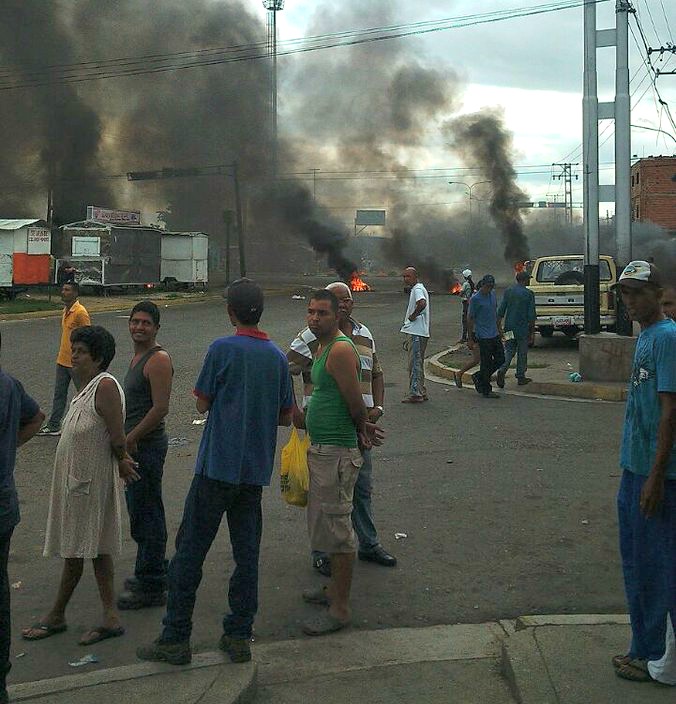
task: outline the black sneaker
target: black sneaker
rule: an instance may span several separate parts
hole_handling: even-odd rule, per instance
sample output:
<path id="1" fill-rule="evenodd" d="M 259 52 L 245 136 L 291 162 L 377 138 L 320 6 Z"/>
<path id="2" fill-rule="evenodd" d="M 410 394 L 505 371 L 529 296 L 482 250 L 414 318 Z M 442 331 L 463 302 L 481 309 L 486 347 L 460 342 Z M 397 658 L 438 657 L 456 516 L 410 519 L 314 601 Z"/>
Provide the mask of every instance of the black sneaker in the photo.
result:
<path id="1" fill-rule="evenodd" d="M 505 384 L 506 370 L 498 370 L 496 377 L 496 382 L 499 388 L 504 388 Z"/>
<path id="2" fill-rule="evenodd" d="M 135 610 L 163 606 L 167 603 L 167 591 L 152 593 L 128 590 L 124 592 L 118 597 L 117 606 L 120 610 Z"/>
<path id="3" fill-rule="evenodd" d="M 183 665 L 191 663 L 192 655 L 189 641 L 185 641 L 176 643 L 162 643 L 158 638 L 150 645 L 137 648 L 136 653 L 138 658 L 145 661 L 162 662 L 166 662 L 173 665 Z"/>
<path id="4" fill-rule="evenodd" d="M 250 643 L 248 639 L 239 639 L 233 638 L 225 634 L 220 637 L 218 648 L 227 653 L 232 663 L 241 663 L 251 661 L 251 654 Z"/>
<path id="5" fill-rule="evenodd" d="M 131 576 L 124 580 L 124 591 L 141 591 L 141 586 L 139 580 L 135 576 Z"/>
<path id="6" fill-rule="evenodd" d="M 330 559 L 327 557 L 318 557 L 313 560 L 313 565 L 314 569 L 318 571 L 321 575 L 327 577 L 331 577 L 331 570 Z"/>

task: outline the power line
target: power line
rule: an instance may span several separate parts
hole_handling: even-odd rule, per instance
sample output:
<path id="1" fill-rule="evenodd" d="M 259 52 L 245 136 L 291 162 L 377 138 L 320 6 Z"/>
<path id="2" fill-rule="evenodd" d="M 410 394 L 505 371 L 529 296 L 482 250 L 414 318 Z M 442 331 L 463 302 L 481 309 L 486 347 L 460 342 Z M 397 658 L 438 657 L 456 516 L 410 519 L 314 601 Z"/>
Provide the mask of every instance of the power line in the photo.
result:
<path id="1" fill-rule="evenodd" d="M 244 61 L 268 59 L 263 43 L 213 49 L 208 49 L 172 54 L 154 54 L 136 58 L 130 57 L 47 66 L 25 73 L 15 69 L 13 75 L 8 67 L 4 67 L 4 75 L 0 75 L 0 90 L 72 84 L 125 76 L 137 76 Z M 502 21 L 561 11 L 582 6 L 585 0 L 559 0 L 536 6 L 523 7 L 444 19 L 383 27 L 377 27 L 292 40 L 282 43 L 279 56 L 344 46 L 350 46 Z M 609 0 L 592 0 L 598 4 Z"/>

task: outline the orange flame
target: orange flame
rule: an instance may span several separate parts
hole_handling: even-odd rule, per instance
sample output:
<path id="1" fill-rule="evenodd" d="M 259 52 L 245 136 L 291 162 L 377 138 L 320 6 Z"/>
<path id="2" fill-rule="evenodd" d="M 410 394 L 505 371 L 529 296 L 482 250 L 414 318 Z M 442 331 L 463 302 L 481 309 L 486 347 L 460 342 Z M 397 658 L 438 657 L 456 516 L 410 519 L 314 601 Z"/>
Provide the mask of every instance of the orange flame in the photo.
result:
<path id="1" fill-rule="evenodd" d="M 449 293 L 452 295 L 456 295 L 460 294 L 462 288 L 460 283 L 456 280 L 449 289 Z"/>
<path id="2" fill-rule="evenodd" d="M 362 272 L 353 271 L 349 284 L 351 291 L 370 291 L 371 288 L 361 277 Z"/>
<path id="3" fill-rule="evenodd" d="M 514 264 L 514 271 L 517 273 L 524 271 L 526 266 L 525 262 L 518 262 Z"/>

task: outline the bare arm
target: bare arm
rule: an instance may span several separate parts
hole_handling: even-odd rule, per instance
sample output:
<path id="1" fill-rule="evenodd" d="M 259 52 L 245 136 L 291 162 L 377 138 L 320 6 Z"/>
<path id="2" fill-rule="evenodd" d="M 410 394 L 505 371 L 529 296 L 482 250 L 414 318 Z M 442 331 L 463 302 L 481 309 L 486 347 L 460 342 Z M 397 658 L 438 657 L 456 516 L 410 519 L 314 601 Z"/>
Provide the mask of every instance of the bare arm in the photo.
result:
<path id="1" fill-rule="evenodd" d="M 135 428 L 132 429 L 127 437 L 127 447 L 131 453 L 135 451 L 138 441 L 156 428 L 168 413 L 172 384 L 173 371 L 169 355 L 163 351 L 158 351 L 146 363 L 145 370 L 151 389 L 152 407 Z"/>
<path id="2" fill-rule="evenodd" d="M 656 514 L 663 503 L 666 473 L 676 437 L 676 393 L 660 392 L 659 394 L 661 411 L 657 442 L 657 447 L 654 464 L 642 490 L 641 497 L 641 508 L 644 514 L 649 517 Z"/>
<path id="3" fill-rule="evenodd" d="M 384 385 L 384 376 L 382 372 L 372 377 L 372 389 L 374 404 L 374 408 L 369 410 L 369 420 L 376 423 L 382 415 L 382 412 L 376 407 L 384 405 L 385 386 Z"/>
<path id="4" fill-rule="evenodd" d="M 360 367 L 359 360 L 352 346 L 345 342 L 336 342 L 328 354 L 326 365 L 327 370 L 335 380 L 341 395 L 347 406 L 358 432 L 363 431 L 367 418 L 367 410 L 362 397 L 359 380 L 359 373 Z"/>
<path id="5" fill-rule="evenodd" d="M 116 384 L 109 378 L 104 378 L 99 384 L 96 391 L 95 402 L 96 411 L 103 419 L 110 436 L 111 448 L 117 460 L 120 477 L 128 484 L 140 478 L 135 469 L 135 464 L 126 451 L 126 442 L 121 397 Z"/>
<path id="6" fill-rule="evenodd" d="M 44 414 L 40 409 L 35 416 L 27 422 L 20 426 L 17 441 L 17 445 L 20 446 L 24 444 L 38 433 L 45 419 Z"/>
<path id="7" fill-rule="evenodd" d="M 427 305 L 427 301 L 423 298 L 416 301 L 414 310 L 409 317 L 409 321 L 413 321 L 420 315 Z"/>

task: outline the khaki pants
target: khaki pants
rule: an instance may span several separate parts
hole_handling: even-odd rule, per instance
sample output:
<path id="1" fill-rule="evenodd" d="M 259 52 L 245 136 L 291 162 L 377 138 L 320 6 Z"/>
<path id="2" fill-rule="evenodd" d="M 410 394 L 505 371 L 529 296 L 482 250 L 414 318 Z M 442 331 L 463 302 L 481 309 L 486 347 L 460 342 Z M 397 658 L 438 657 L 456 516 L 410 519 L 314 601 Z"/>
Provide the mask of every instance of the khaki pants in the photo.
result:
<path id="1" fill-rule="evenodd" d="M 409 396 L 422 397 L 427 396 L 427 391 L 425 383 L 425 376 L 424 363 L 426 348 L 430 338 L 416 335 L 407 335 L 407 339 L 405 344 L 408 352 L 408 368 L 410 383 Z"/>

